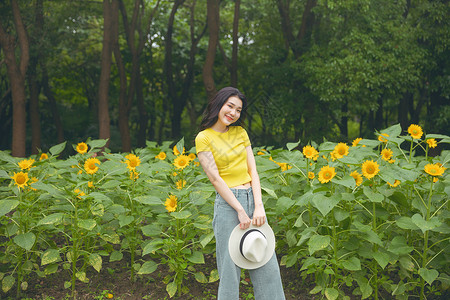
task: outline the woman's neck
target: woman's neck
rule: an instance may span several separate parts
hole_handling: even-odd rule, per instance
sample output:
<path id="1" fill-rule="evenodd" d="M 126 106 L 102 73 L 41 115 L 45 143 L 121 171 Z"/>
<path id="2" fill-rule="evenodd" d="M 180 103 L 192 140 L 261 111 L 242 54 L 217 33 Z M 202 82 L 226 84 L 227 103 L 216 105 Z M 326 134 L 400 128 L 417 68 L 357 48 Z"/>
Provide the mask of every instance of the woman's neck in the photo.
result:
<path id="1" fill-rule="evenodd" d="M 213 129 L 215 131 L 222 133 L 224 133 L 228 131 L 229 129 L 229 127 L 224 125 L 225 124 L 219 124 L 221 123 L 217 122 L 209 128 Z"/>

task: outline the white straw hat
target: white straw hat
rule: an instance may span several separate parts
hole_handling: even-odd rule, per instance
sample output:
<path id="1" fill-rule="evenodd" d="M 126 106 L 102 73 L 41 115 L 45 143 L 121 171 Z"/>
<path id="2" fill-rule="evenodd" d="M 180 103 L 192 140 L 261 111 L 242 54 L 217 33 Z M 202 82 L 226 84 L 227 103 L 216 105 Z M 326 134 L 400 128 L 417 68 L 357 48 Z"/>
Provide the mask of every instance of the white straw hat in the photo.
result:
<path id="1" fill-rule="evenodd" d="M 264 265 L 269 261 L 273 254 L 275 249 L 275 237 L 272 229 L 267 222 L 259 227 L 251 224 L 249 228 L 245 230 L 240 229 L 238 225 L 235 227 L 230 236 L 228 246 L 230 255 L 235 264 L 240 267 L 246 269 L 255 269 Z"/>

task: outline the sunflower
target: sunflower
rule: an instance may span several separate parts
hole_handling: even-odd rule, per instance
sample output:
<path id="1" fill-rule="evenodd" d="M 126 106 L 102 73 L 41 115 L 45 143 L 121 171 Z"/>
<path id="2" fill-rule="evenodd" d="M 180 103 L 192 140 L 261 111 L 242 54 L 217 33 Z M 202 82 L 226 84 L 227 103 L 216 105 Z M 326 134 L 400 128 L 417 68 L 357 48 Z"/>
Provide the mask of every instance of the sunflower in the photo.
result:
<path id="1" fill-rule="evenodd" d="M 357 138 L 355 139 L 354 139 L 352 143 L 352 147 L 356 147 L 362 139 L 363 138 Z"/>
<path id="2" fill-rule="evenodd" d="M 94 186 L 93 182 L 92 181 L 88 181 L 88 186 L 89 188 L 93 188 Z"/>
<path id="3" fill-rule="evenodd" d="M 391 149 L 386 148 L 381 151 L 381 153 L 382 159 L 389 162 L 391 160 L 393 153 Z"/>
<path id="4" fill-rule="evenodd" d="M 38 182 L 38 178 L 36 177 L 32 177 L 30 180 L 30 186 L 31 190 L 36 191 L 37 191 L 37 189 L 32 187 L 31 186 L 32 183 Z"/>
<path id="5" fill-rule="evenodd" d="M 23 188 L 29 184 L 27 183 L 29 179 L 28 176 L 28 174 L 24 172 L 20 172 L 16 173 L 14 171 L 14 176 L 10 177 L 14 180 L 14 182 L 19 188 Z"/>
<path id="6" fill-rule="evenodd" d="M 98 171 L 99 167 L 96 165 L 100 165 L 100 161 L 96 158 L 88 158 L 85 163 L 84 166 L 86 173 L 90 174 L 94 174 Z"/>
<path id="7" fill-rule="evenodd" d="M 411 124 L 408 128 L 408 132 L 414 140 L 415 139 L 420 139 L 423 134 L 422 128 L 418 125 L 414 124 Z"/>
<path id="8" fill-rule="evenodd" d="M 85 196 L 85 193 L 79 189 L 78 188 L 74 190 L 74 193 L 77 194 L 77 198 L 81 199 L 82 196 Z"/>
<path id="9" fill-rule="evenodd" d="M 366 160 L 362 165 L 362 172 L 364 176 L 368 179 L 370 179 L 374 177 L 379 171 L 379 167 L 378 163 L 371 160 Z"/>
<path id="10" fill-rule="evenodd" d="M 285 171 L 292 168 L 292 166 L 291 166 L 286 163 L 277 163 L 281 168 L 282 171 Z"/>
<path id="11" fill-rule="evenodd" d="M 180 156 L 180 153 L 176 146 L 176 144 L 173 148 L 173 153 L 178 156 L 179 154 Z M 185 152 L 185 147 L 183 147 L 183 155 Z"/>
<path id="12" fill-rule="evenodd" d="M 334 167 L 327 166 L 323 166 L 320 171 L 319 174 L 318 178 L 321 183 L 326 183 L 330 181 L 336 174 L 335 169 Z"/>
<path id="13" fill-rule="evenodd" d="M 310 159 L 317 160 L 318 155 L 318 151 L 313 147 L 309 145 L 308 145 L 303 148 L 303 153 L 306 158 Z"/>
<path id="14" fill-rule="evenodd" d="M 156 156 L 154 157 L 161 160 L 165 160 L 167 156 L 165 152 L 161 152 Z"/>
<path id="15" fill-rule="evenodd" d="M 391 187 L 396 187 L 402 182 L 396 179 L 393 184 L 392 184 L 388 182 L 386 183 Z"/>
<path id="16" fill-rule="evenodd" d="M 181 179 L 177 181 L 176 184 L 176 188 L 179 190 L 181 190 L 186 184 L 187 183 L 186 180 L 183 180 Z"/>
<path id="17" fill-rule="evenodd" d="M 43 160 L 48 159 L 48 155 L 46 153 L 42 153 L 40 156 L 40 159 L 38 160 Z"/>
<path id="18" fill-rule="evenodd" d="M 138 173 L 133 169 L 131 170 L 130 171 L 130 179 L 136 181 L 139 177 L 139 173 Z"/>
<path id="19" fill-rule="evenodd" d="M 174 212 L 176 210 L 177 204 L 177 197 L 174 195 L 170 195 L 169 198 L 167 198 L 166 197 L 165 206 L 168 212 Z"/>
<path id="20" fill-rule="evenodd" d="M 190 160 L 188 156 L 184 155 L 179 155 L 174 161 L 174 166 L 179 169 L 183 169 L 187 166 L 189 165 Z"/>
<path id="21" fill-rule="evenodd" d="M 35 161 L 34 159 L 27 159 L 20 161 L 18 164 L 21 169 L 21 170 L 25 170 L 30 169 L 32 165 Z"/>
<path id="22" fill-rule="evenodd" d="M 335 147 L 333 151 L 334 153 L 335 151 L 335 157 L 338 158 L 342 158 L 344 156 L 348 155 L 349 151 L 349 146 L 347 144 L 343 143 L 338 143 Z"/>
<path id="23" fill-rule="evenodd" d="M 378 140 L 381 142 L 386 143 L 389 141 L 383 137 L 389 137 L 389 135 L 385 133 L 382 133 L 378 136 Z"/>
<path id="24" fill-rule="evenodd" d="M 190 153 L 188 156 L 191 161 L 195 159 L 196 157 L 196 155 L 194 153 Z"/>
<path id="25" fill-rule="evenodd" d="M 427 139 L 426 141 L 429 147 L 429 148 L 433 148 L 437 147 L 437 143 L 435 139 Z"/>
<path id="26" fill-rule="evenodd" d="M 442 176 L 446 168 L 442 167 L 440 164 L 436 163 L 437 164 L 428 164 L 424 166 L 424 171 L 430 175 L 435 176 Z"/>
<path id="27" fill-rule="evenodd" d="M 308 172 L 308 178 L 312 180 L 313 179 L 315 178 L 315 174 L 312 172 Z"/>
<path id="28" fill-rule="evenodd" d="M 83 142 L 79 143 L 78 143 L 76 147 L 76 151 L 81 154 L 83 154 L 87 152 L 88 148 L 87 144 Z"/>
<path id="29" fill-rule="evenodd" d="M 137 166 L 139 166 L 141 162 L 139 157 L 133 154 L 128 154 L 128 155 L 124 157 L 127 159 L 125 162 L 127 164 L 127 168 L 131 170 L 135 170 Z"/>
<path id="30" fill-rule="evenodd" d="M 257 155 L 265 155 L 265 153 L 261 151 L 259 151 L 258 150 Z"/>
<path id="31" fill-rule="evenodd" d="M 363 181 L 362 175 L 356 171 L 354 171 L 350 173 L 350 177 L 351 175 L 355 180 L 357 186 L 361 185 L 361 184 Z"/>

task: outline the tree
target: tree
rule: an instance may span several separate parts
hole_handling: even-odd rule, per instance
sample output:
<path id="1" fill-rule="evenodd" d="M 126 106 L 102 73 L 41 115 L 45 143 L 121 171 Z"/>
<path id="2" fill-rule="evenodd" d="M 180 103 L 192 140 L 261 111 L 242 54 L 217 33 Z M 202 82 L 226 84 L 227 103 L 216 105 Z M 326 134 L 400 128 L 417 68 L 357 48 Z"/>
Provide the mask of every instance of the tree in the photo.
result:
<path id="1" fill-rule="evenodd" d="M 3 50 L 7 67 L 8 74 L 10 81 L 13 106 L 12 146 L 12 155 L 22 157 L 26 156 L 26 101 L 25 82 L 26 72 L 29 61 L 29 43 L 26 29 L 24 25 L 17 0 L 11 0 L 11 7 L 15 30 L 17 35 L 20 51 L 19 63 L 17 62 L 15 52 L 15 37 L 6 31 L 2 22 L 0 22 L 0 44 Z"/>
<path id="2" fill-rule="evenodd" d="M 208 99 L 212 98 L 216 92 L 216 88 L 213 73 L 214 62 L 217 48 L 219 40 L 219 29 L 220 11 L 219 0 L 207 0 L 207 14 L 208 22 L 207 20 L 209 34 L 208 51 L 207 49 L 206 57 L 203 68 L 203 80 L 207 96 Z"/>
<path id="3" fill-rule="evenodd" d="M 113 12 L 118 10 L 118 0 L 103 0 L 103 14 L 104 20 L 103 43 L 101 58 L 101 72 L 98 90 L 98 111 L 99 133 L 99 139 L 110 139 L 110 129 L 109 102 L 109 95 L 108 97 L 109 89 L 112 59 L 113 39 Z"/>

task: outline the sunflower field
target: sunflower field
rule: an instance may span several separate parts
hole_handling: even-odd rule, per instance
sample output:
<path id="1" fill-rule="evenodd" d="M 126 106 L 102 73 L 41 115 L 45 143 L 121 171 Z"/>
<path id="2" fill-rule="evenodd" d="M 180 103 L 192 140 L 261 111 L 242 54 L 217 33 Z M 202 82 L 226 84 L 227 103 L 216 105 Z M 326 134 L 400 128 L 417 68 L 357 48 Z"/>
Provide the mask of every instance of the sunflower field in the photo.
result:
<path id="1" fill-rule="evenodd" d="M 287 144 L 285 150 L 268 147 L 254 147 L 267 217 L 277 237 L 277 252 L 284 266 L 297 270 L 305 280 L 315 283 L 309 292 L 313 297 L 331 299 L 377 299 L 384 298 L 407 299 L 410 295 L 423 299 L 447 294 L 450 282 L 448 271 L 450 231 L 449 222 L 450 177 L 447 170 L 450 160 L 450 151 L 444 149 L 439 156 L 430 156 L 428 150 L 450 142 L 450 137 L 438 134 L 425 134 L 419 125 L 411 125 L 405 135 L 398 124 L 376 133 L 378 140 L 357 138 L 350 145 L 325 141 L 319 144 L 312 142 L 300 147 L 300 142 Z M 106 140 L 90 140 L 73 146 L 76 154 L 64 159 L 57 158 L 66 147 L 65 143 L 52 147 L 49 152 L 23 159 L 12 157 L 8 152 L 0 152 L 0 279 L 3 294 L 15 288 L 18 295 L 28 288 L 28 281 L 31 276 L 46 277 L 61 272 L 67 277 L 64 286 L 74 297 L 76 282 L 89 283 L 88 271 L 102 272 L 103 262 L 119 261 L 128 266 L 131 279 L 141 276 L 150 276 L 163 264 L 171 271 L 164 281 L 169 298 L 187 292 L 183 282 L 194 279 L 205 284 L 219 280 L 215 266 L 206 272 L 200 270 L 206 255 L 214 253 L 215 249 L 212 225 L 214 189 L 203 172 L 193 149 L 186 151 L 183 138 L 173 146 L 174 142 L 147 142 L 147 146 L 130 153 L 112 153 L 104 148 Z"/>

